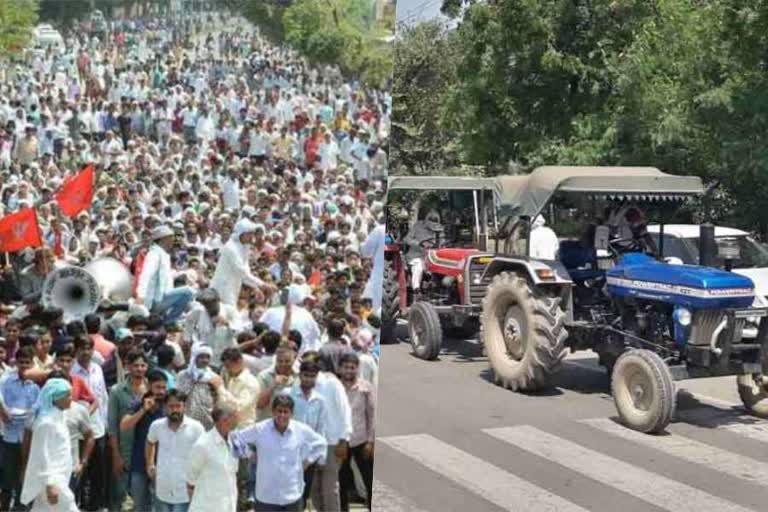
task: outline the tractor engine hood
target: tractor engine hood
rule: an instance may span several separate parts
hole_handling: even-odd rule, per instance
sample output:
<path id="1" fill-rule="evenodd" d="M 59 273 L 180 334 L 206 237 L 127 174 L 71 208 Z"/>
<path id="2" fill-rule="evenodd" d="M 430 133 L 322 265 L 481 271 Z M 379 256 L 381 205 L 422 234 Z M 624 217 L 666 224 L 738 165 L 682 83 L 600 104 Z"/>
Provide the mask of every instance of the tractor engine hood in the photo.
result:
<path id="1" fill-rule="evenodd" d="M 617 266 L 607 271 L 607 282 L 610 294 L 656 300 L 694 309 L 710 309 L 751 307 L 755 297 L 754 284 L 749 278 L 741 275 L 713 268 L 688 265 L 676 265 L 659 262 L 649 256 L 642 254 L 627 254 L 621 258 Z"/>
<path id="2" fill-rule="evenodd" d="M 463 273 L 466 259 L 469 256 L 481 252 L 476 249 L 459 249 L 443 248 L 439 249 L 428 250 L 426 258 L 426 270 L 431 273 L 450 276 L 457 276 Z"/>

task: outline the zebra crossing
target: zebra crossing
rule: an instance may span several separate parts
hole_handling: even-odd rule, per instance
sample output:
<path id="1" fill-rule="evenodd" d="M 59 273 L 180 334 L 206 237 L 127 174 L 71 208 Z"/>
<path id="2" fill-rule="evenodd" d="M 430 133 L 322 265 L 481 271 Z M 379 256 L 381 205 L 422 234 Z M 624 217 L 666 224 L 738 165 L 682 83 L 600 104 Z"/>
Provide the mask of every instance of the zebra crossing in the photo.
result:
<path id="1" fill-rule="evenodd" d="M 395 453 L 398 466 L 407 463 L 435 474 L 448 486 L 481 498 L 499 510 L 577 512 L 588 510 L 617 510 L 615 504 L 596 505 L 577 491 L 578 485 L 570 483 L 583 481 L 598 489 L 603 488 L 614 496 L 627 496 L 639 503 L 631 510 L 665 510 L 677 512 L 743 512 L 768 509 L 768 422 L 742 415 L 735 411 L 703 406 L 678 412 L 678 421 L 663 435 L 651 436 L 632 431 L 609 418 L 570 419 L 558 428 L 521 424 L 481 429 L 477 434 L 484 445 L 490 443 L 491 448 L 475 453 L 469 442 L 456 446 L 439 438 L 439 434 L 421 433 L 380 437 L 377 442 Z M 374 490 L 374 510 L 397 512 L 407 510 L 426 512 L 432 510 L 427 504 L 409 501 L 408 488 L 391 487 L 378 480 Z M 557 479 L 565 481 L 563 485 L 549 485 L 529 476 L 526 468 L 513 461 L 526 460 L 520 454 L 533 458 Z M 510 463 L 502 468 L 494 454 L 510 449 Z M 679 464 L 695 470 L 675 475 Z M 440 512 L 466 509 L 458 502 L 455 509 L 440 507 Z"/>

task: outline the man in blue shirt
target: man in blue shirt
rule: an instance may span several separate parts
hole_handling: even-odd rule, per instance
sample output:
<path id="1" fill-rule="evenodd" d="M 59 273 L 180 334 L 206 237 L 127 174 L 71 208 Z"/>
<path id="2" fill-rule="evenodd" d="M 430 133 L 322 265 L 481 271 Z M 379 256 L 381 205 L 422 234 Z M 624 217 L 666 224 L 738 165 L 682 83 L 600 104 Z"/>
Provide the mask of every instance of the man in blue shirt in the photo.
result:
<path id="1" fill-rule="evenodd" d="M 11 501 L 15 500 L 15 507 L 20 506 L 22 458 L 22 443 L 25 425 L 30 418 L 33 406 L 38 398 L 39 388 L 33 381 L 24 378 L 24 372 L 32 368 L 34 356 L 34 350 L 32 346 L 24 346 L 17 351 L 16 358 L 17 369 L 5 372 L 0 382 L 0 393 L 3 402 L 0 408 L 0 418 L 4 425 L 0 447 L 0 459 L 2 463 L 0 471 L 0 510 L 11 510 Z"/>
<path id="2" fill-rule="evenodd" d="M 149 390 L 143 397 L 133 405 L 133 413 L 126 416 L 121 420 L 120 427 L 121 431 L 126 431 L 135 427 L 130 466 L 130 494 L 136 511 L 146 511 L 152 509 L 152 494 L 146 469 L 145 449 L 148 431 L 152 422 L 165 416 L 163 405 L 167 388 L 167 382 L 165 374 L 158 370 L 153 370 L 148 374 Z"/>
<path id="3" fill-rule="evenodd" d="M 326 409 L 323 397 L 315 390 L 315 386 L 320 367 L 316 361 L 303 361 L 300 366 L 299 379 L 287 392 L 294 401 L 294 419 L 308 425 L 317 433 L 325 437 L 325 421 Z M 305 488 L 303 495 L 304 503 L 309 498 L 315 467 L 314 463 L 304 471 Z"/>

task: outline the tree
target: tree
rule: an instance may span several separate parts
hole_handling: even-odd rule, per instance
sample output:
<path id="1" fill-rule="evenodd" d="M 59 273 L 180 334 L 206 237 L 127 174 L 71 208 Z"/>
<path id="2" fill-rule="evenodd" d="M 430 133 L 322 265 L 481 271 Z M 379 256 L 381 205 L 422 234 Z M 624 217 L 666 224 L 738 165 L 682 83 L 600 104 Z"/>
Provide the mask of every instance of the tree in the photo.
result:
<path id="1" fill-rule="evenodd" d="M 37 20 L 37 12 L 38 6 L 36 0 L 0 0 L 0 55 L 14 53 L 18 52 L 26 46 L 32 37 L 32 30 Z"/>
<path id="2" fill-rule="evenodd" d="M 401 27 L 394 50 L 395 56 L 393 90 L 393 122 L 391 144 L 393 171 L 414 174 L 440 173 L 444 169 L 459 162 L 459 139 L 445 123 L 446 106 L 457 83 L 457 68 L 460 58 L 458 40 L 455 33 L 448 32 L 437 20 L 410 27 Z"/>

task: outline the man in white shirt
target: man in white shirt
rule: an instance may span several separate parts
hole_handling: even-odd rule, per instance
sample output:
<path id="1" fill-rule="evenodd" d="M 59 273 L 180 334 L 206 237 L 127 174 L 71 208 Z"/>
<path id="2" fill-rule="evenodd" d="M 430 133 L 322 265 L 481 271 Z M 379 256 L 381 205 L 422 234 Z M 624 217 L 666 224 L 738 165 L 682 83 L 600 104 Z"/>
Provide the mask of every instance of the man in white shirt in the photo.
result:
<path id="1" fill-rule="evenodd" d="M 545 225 L 545 218 L 539 214 L 532 223 L 530 235 L 530 257 L 543 260 L 556 260 L 559 250 L 559 241 L 557 236 L 553 230 Z"/>
<path id="2" fill-rule="evenodd" d="M 323 399 L 326 410 L 325 435 L 327 447 L 326 460 L 325 464 L 317 467 L 313 478 L 312 499 L 313 507 L 319 512 L 328 512 L 340 510 L 339 478 L 338 477 L 341 464 L 348 456 L 348 444 L 353 431 L 351 406 L 345 388 L 338 378 L 332 373 L 325 371 L 320 371 L 317 378 L 315 388 Z M 317 352 L 309 352 L 302 357 L 302 361 L 315 361 L 320 363 L 321 368 L 329 366 L 328 361 L 322 362 Z"/>
<path id="3" fill-rule="evenodd" d="M 242 218 L 235 226 L 229 240 L 224 246 L 221 251 L 214 275 L 210 283 L 210 287 L 216 289 L 219 294 L 222 303 L 236 306 L 242 285 L 244 284 L 253 288 L 260 288 L 267 292 L 275 291 L 275 286 L 266 283 L 251 273 L 249 259 L 252 245 L 254 244 L 256 231 L 260 230 L 263 235 L 264 227 Z"/>
<path id="4" fill-rule="evenodd" d="M 190 500 L 187 488 L 187 480 L 185 472 L 179 470 L 188 466 L 193 447 L 205 430 L 200 422 L 185 416 L 186 394 L 174 388 L 165 395 L 166 417 L 154 421 L 150 426 L 147 436 L 146 455 L 147 475 L 154 481 L 156 498 L 153 509 L 157 512 L 181 512 L 187 509 Z"/>
<path id="5" fill-rule="evenodd" d="M 280 394 L 275 397 L 272 403 L 273 418 L 261 421 L 251 428 L 231 433 L 229 437 L 230 444 L 238 457 L 251 455 L 251 446 L 255 447 L 257 459 L 256 498 L 255 511 L 281 511 L 300 512 L 305 509 L 302 497 L 304 490 L 304 470 L 316 462 L 323 464 L 326 455 L 325 439 L 303 423 L 292 420 L 294 401 L 289 395 Z"/>
<path id="6" fill-rule="evenodd" d="M 222 193 L 224 208 L 236 211 L 240 209 L 241 204 L 240 191 L 240 183 L 234 168 L 229 168 L 226 175 L 221 181 Z"/>
<path id="7" fill-rule="evenodd" d="M 21 502 L 28 505 L 34 501 L 34 510 L 54 510 L 64 512 L 74 512 L 78 510 L 73 493 L 68 487 L 73 468 L 69 435 L 64 412 L 71 405 L 71 385 L 64 379 L 55 378 L 47 381 L 41 392 L 35 407 L 32 440 L 22 486 Z"/>
<path id="8" fill-rule="evenodd" d="M 271 330 L 282 333 L 284 329 L 285 318 L 290 309 L 290 319 L 289 329 L 299 331 L 302 336 L 302 344 L 299 351 L 299 355 L 309 351 L 319 350 L 321 343 L 321 331 L 316 321 L 306 306 L 308 300 L 314 300 L 307 285 L 292 284 L 288 289 L 288 304 L 274 307 L 267 309 L 260 318 L 260 322 L 267 324 Z"/>
<path id="9" fill-rule="evenodd" d="M 233 306 L 222 304 L 216 290 L 212 288 L 207 288 L 198 293 L 197 300 L 193 304 L 190 312 L 185 319 L 184 338 L 193 345 L 202 344 L 210 347 L 213 352 L 211 364 L 214 368 L 219 368 L 221 355 L 227 348 L 236 347 L 236 325 L 237 311 Z"/>
<path id="10" fill-rule="evenodd" d="M 106 495 L 104 491 L 106 487 L 105 475 L 107 466 L 106 447 L 106 432 L 109 396 L 102 368 L 94 360 L 94 341 L 89 337 L 84 336 L 76 338 L 75 345 L 75 354 L 76 360 L 71 369 L 71 374 L 80 378 L 85 382 L 92 394 L 96 399 L 96 408 L 90 416 L 90 426 L 96 446 L 88 470 L 84 476 L 84 484 L 94 490 L 93 502 L 97 505 L 106 503 Z"/>
<path id="11" fill-rule="evenodd" d="M 152 312 L 162 317 L 166 325 L 174 323 L 181 317 L 194 297 L 192 290 L 187 287 L 174 288 L 174 276 L 171 264 L 169 252 L 173 245 L 175 236 L 172 229 L 164 225 L 156 228 L 152 231 L 152 246 L 147 254 L 139 277 L 135 303 L 144 306 Z"/>
<path id="12" fill-rule="evenodd" d="M 189 512 L 237 512 L 237 494 L 236 475 L 239 461 L 230 450 L 227 439 L 237 420 L 235 410 L 226 404 L 213 408 L 212 417 L 215 426 L 202 435 L 194 445 L 185 471 L 188 491 L 191 498 Z"/>

